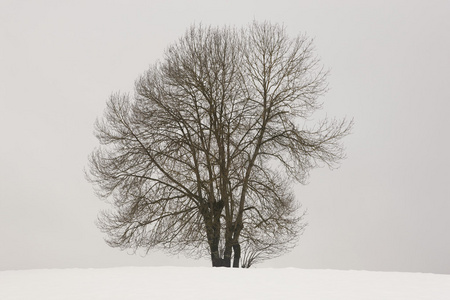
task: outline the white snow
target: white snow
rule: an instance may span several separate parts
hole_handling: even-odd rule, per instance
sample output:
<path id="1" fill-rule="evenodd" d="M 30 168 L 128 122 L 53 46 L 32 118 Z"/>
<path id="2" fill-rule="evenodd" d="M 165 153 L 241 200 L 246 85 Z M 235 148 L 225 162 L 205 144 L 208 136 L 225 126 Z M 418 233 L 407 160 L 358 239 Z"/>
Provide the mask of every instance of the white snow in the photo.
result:
<path id="1" fill-rule="evenodd" d="M 0 299 L 41 300 L 63 299 L 68 300 L 130 299 L 134 300 L 147 299 L 305 299 L 309 300 L 322 299 L 368 300 L 401 299 L 409 300 L 422 299 L 450 299 L 450 275 L 425 274 L 421 273 L 399 273 L 356 271 L 318 270 L 308 270 L 292 268 L 280 269 L 257 268 L 251 269 L 200 268 L 164 267 L 126 267 L 124 268 L 98 269 L 63 269 L 8 271 L 0 271 Z"/>

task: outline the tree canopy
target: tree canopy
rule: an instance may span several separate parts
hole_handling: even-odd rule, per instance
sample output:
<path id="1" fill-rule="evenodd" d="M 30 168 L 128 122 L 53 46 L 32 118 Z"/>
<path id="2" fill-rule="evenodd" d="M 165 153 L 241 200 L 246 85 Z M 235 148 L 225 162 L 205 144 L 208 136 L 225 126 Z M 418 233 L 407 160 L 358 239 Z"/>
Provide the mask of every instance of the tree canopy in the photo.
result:
<path id="1" fill-rule="evenodd" d="M 162 249 L 171 253 L 184 253 L 196 256 L 211 256 L 212 266 L 247 266 L 280 255 L 294 246 L 305 225 L 300 205 L 295 199 L 292 189 L 293 182 L 304 182 L 312 168 L 322 165 L 335 167 L 344 156 L 341 139 L 349 133 L 352 124 L 346 120 L 326 119 L 310 126 L 310 116 L 322 106 L 318 99 L 326 90 L 327 75 L 313 51 L 312 40 L 305 36 L 289 37 L 284 27 L 276 24 L 255 22 L 244 29 L 193 26 L 177 41 L 167 48 L 163 60 L 154 64 L 135 82 L 135 95 L 115 93 L 110 98 L 103 118 L 96 122 L 95 133 L 101 145 L 90 155 L 88 179 L 94 184 L 99 195 L 111 201 L 113 209 L 99 215 L 99 227 L 108 234 L 108 244 L 114 247 L 140 249 Z"/>

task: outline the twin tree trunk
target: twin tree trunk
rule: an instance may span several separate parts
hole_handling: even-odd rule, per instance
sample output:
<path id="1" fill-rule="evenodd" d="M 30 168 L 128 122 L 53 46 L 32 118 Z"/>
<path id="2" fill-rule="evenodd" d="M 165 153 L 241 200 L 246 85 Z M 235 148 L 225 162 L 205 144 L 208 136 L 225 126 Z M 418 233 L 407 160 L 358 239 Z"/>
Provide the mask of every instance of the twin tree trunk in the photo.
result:
<path id="1" fill-rule="evenodd" d="M 208 242 L 210 247 L 212 267 L 230 267 L 239 268 L 241 253 L 241 248 L 238 239 L 242 226 L 235 226 L 233 222 L 232 225 L 228 225 L 225 234 L 225 249 L 222 258 L 219 249 L 219 245 L 221 234 L 221 228 L 220 219 L 224 204 L 222 200 L 214 203 L 212 210 L 212 214 L 207 213 L 211 211 L 208 207 L 203 207 L 202 212 L 207 234 Z M 231 266 L 232 251 L 233 253 L 233 263 Z"/>
<path id="2" fill-rule="evenodd" d="M 231 251 L 227 249 L 229 251 L 225 251 L 224 256 L 222 259 L 220 256 L 219 249 L 218 244 L 211 245 L 211 254 L 212 266 L 215 267 L 231 267 Z M 235 268 L 239 268 L 240 266 L 241 248 L 239 243 L 232 245 L 232 249 L 234 253 L 232 267 Z"/>

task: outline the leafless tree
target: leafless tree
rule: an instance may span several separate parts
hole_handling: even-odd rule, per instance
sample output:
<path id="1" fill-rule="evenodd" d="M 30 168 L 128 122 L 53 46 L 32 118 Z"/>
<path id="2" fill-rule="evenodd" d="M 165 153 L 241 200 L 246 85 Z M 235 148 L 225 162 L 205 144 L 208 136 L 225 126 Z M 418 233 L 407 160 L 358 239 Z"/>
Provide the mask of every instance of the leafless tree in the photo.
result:
<path id="1" fill-rule="evenodd" d="M 322 106 L 317 98 L 325 92 L 327 75 L 314 55 L 311 40 L 303 36 L 290 39 L 282 26 L 255 22 L 248 27 L 240 29 L 192 26 L 185 35 L 167 49 L 163 61 L 156 63 L 136 81 L 135 95 L 113 94 L 108 102 L 104 117 L 96 122 L 96 135 L 101 145 L 90 156 L 88 179 L 95 185 L 100 196 L 112 201 L 113 210 L 103 212 L 99 218 L 99 227 L 110 236 L 107 241 L 112 247 L 127 248 L 161 249 L 173 253 L 183 252 L 197 256 L 210 255 L 213 266 L 239 267 L 242 252 L 246 266 L 277 256 L 293 247 L 304 226 L 302 214 L 290 188 L 292 181 L 304 182 L 310 169 L 323 164 L 333 167 L 344 157 L 340 139 L 349 133 L 352 123 L 345 120 L 325 120 L 312 127 L 308 125 L 310 115 Z"/>

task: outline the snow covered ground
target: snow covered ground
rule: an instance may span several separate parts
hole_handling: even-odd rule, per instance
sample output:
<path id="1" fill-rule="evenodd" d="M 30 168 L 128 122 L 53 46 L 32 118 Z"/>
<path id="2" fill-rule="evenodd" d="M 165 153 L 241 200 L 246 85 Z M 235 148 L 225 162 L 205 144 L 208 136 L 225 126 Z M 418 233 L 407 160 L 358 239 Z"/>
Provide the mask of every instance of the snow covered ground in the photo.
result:
<path id="1" fill-rule="evenodd" d="M 399 273 L 356 271 L 318 270 L 307 270 L 291 268 L 281 269 L 256 268 L 250 269 L 198 268 L 164 267 L 127 267 L 123 268 L 99 269 L 60 269 L 13 271 L 0 271 L 0 299 L 41 300 L 63 299 L 67 300 L 130 299 L 134 300 L 147 299 L 295 299 L 331 299 L 360 300 L 375 299 L 379 300 L 390 299 L 430 299 L 434 300 L 450 299 L 450 275 L 445 275 L 414 273 Z"/>

